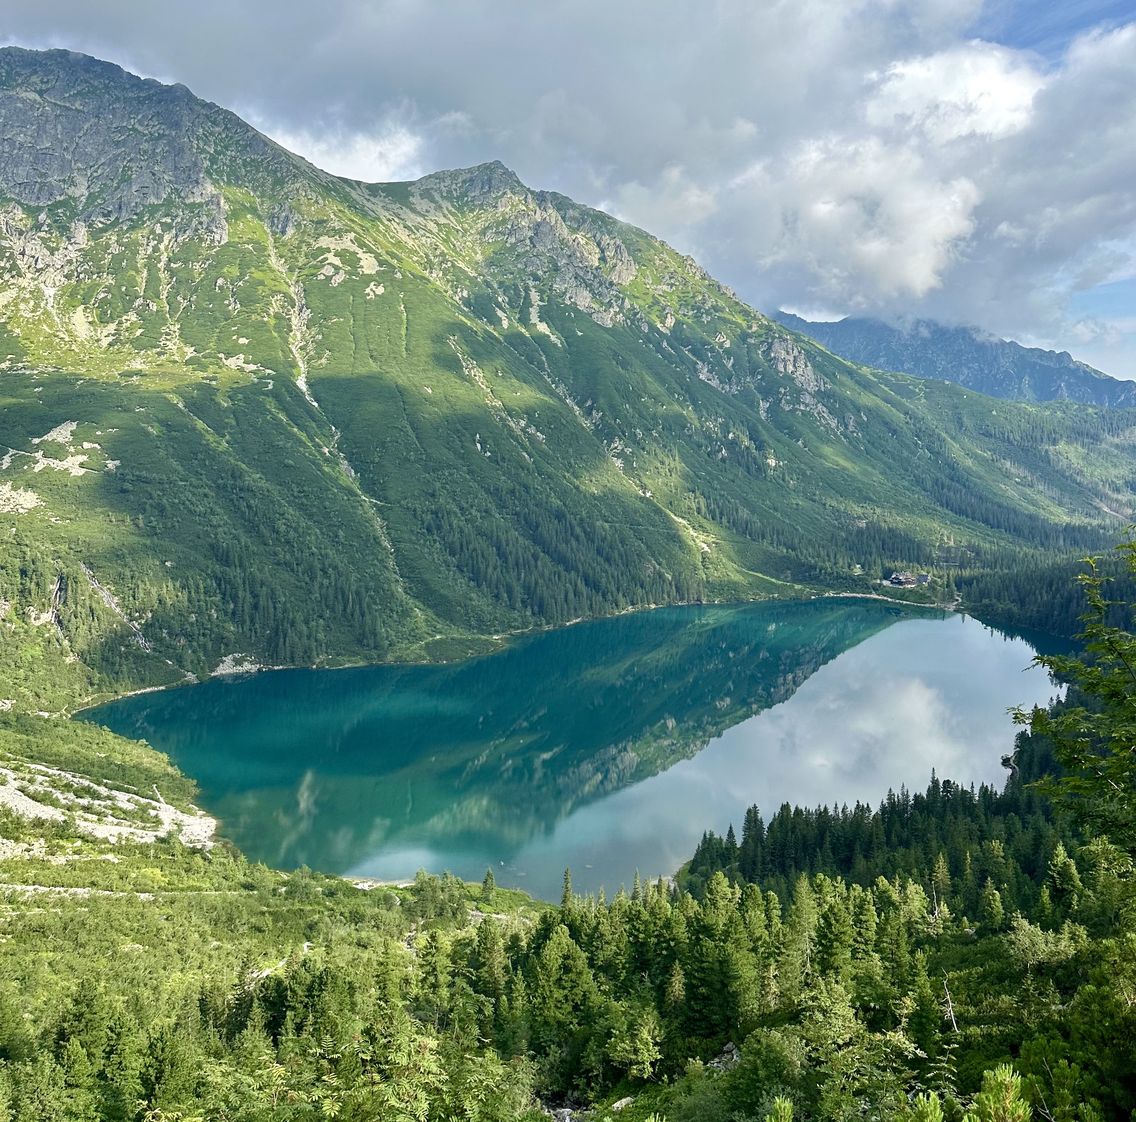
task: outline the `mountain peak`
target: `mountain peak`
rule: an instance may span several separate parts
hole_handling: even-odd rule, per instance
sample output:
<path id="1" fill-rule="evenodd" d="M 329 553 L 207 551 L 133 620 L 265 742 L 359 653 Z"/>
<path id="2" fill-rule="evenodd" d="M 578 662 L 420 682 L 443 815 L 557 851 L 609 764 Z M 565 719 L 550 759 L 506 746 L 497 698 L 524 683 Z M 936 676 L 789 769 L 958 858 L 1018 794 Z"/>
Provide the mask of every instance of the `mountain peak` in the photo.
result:
<path id="1" fill-rule="evenodd" d="M 417 181 L 416 185 L 420 190 L 446 195 L 463 196 L 475 202 L 491 201 L 509 194 L 528 194 L 529 190 L 514 172 L 498 159 L 465 168 L 446 170 L 430 174 Z"/>
<path id="2" fill-rule="evenodd" d="M 43 51 L 8 47 L 0 49 L 0 196 L 27 208 L 60 207 L 56 217 L 66 222 L 75 219 L 98 225 L 133 217 L 148 206 L 173 200 L 220 209 L 214 181 L 247 182 L 272 177 L 279 181 L 295 175 L 303 164 L 231 113 L 195 96 L 187 87 L 138 77 L 114 64 L 61 48 Z"/>
<path id="3" fill-rule="evenodd" d="M 117 87 L 124 95 L 134 97 L 163 97 L 175 101 L 201 101 L 182 83 L 167 84 L 153 78 L 143 78 L 114 63 L 86 54 L 62 48 L 37 50 L 15 46 L 0 47 L 0 92 L 18 91 L 34 94 L 50 92 L 52 96 L 65 98 L 73 109 L 78 107 L 73 101 L 79 96 L 95 96 L 111 87 Z"/>

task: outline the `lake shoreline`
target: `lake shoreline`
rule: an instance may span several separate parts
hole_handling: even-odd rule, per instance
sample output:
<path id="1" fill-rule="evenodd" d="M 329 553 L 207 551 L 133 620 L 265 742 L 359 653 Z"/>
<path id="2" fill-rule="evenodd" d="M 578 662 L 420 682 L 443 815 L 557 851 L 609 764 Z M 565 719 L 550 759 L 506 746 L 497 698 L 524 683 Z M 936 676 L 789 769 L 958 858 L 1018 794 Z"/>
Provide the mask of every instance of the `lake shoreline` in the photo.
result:
<path id="1" fill-rule="evenodd" d="M 811 596 L 766 596 L 747 599 L 712 599 L 670 602 L 635 606 L 603 615 L 578 617 L 561 623 L 520 628 L 481 637 L 489 644 L 488 649 L 457 659 L 408 658 L 402 657 L 379 661 L 367 660 L 309 664 L 260 664 L 237 651 L 224 656 L 218 666 L 205 677 L 137 688 L 133 690 L 96 696 L 76 708 L 61 711 L 53 716 L 73 718 L 118 701 L 146 694 L 173 691 L 218 680 L 240 679 L 282 671 L 310 670 L 331 671 L 389 667 L 450 666 L 503 653 L 517 639 L 554 633 L 587 624 L 620 619 L 630 616 L 677 608 L 748 606 L 769 603 L 804 603 L 828 599 L 858 599 L 885 602 L 916 611 L 965 612 L 956 600 L 954 605 L 913 602 L 877 593 L 838 591 L 815 591 Z M 250 662 L 221 669 L 232 659 L 249 658 Z"/>

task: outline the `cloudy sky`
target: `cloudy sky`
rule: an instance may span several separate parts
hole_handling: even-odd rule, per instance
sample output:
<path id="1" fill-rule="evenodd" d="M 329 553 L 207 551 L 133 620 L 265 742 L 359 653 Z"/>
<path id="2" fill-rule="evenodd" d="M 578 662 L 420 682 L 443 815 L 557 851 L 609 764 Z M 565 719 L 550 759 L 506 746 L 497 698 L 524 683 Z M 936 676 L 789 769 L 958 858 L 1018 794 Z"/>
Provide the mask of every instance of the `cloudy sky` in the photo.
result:
<path id="1" fill-rule="evenodd" d="M 63 46 L 92 53 L 149 76 L 185 83 L 198 94 L 236 110 L 267 133 L 331 171 L 374 180 L 406 179 L 437 169 L 501 158 L 532 186 L 556 189 L 643 226 L 693 255 L 757 307 L 830 317 L 852 312 L 972 323 L 1004 336 L 1068 350 L 1118 376 L 1136 377 L 1136 4 L 1129 0 L 459 0 L 202 0 L 176 5 L 142 0 L 3 0 L 0 40 L 27 46 Z"/>

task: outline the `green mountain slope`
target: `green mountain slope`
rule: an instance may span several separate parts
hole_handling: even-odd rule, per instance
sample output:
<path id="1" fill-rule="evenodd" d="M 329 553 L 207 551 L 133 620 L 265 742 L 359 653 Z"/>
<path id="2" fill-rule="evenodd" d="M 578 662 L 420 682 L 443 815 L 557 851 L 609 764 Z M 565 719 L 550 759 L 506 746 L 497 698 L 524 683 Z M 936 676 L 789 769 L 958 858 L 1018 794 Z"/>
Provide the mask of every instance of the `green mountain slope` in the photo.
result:
<path id="1" fill-rule="evenodd" d="M 0 670 L 15 708 L 63 709 L 81 698 L 206 674 L 229 656 L 287 664 L 461 655 L 502 631 L 669 601 L 799 593 L 807 587 L 862 587 L 892 564 L 980 563 L 1062 549 L 1087 549 L 1111 538 L 1132 507 L 1133 414 L 994 402 L 973 393 L 854 366 L 758 314 L 681 255 L 643 232 L 556 194 L 531 191 L 499 163 L 433 175 L 412 184 L 370 185 L 329 177 L 220 108 L 80 55 L 5 49 L 0 52 L 0 524 L 0 601 L 10 642 L 0 648 Z"/>

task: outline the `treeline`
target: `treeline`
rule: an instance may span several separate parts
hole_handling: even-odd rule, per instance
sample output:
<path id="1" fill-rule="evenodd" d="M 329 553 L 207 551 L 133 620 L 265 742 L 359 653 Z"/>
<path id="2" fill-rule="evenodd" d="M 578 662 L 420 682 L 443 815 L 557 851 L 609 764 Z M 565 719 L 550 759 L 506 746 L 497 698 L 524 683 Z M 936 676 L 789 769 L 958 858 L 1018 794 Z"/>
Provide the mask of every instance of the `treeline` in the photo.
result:
<path id="1" fill-rule="evenodd" d="M 956 576 L 956 583 L 968 611 L 989 623 L 1003 627 L 1032 629 L 1071 639 L 1081 631 L 1085 602 L 1076 578 L 1089 571 L 1084 559 L 1087 554 L 1099 554 L 1098 571 L 1108 581 L 1104 592 L 1114 602 L 1108 614 L 1108 621 L 1115 626 L 1131 628 L 1134 622 L 1130 605 L 1136 602 L 1136 581 L 1121 558 L 1111 551 L 1100 553 L 1102 547 L 1094 546 L 1055 562 L 1033 563 L 1012 557 L 1009 552 L 989 558 L 991 568 L 960 571 Z"/>
<path id="2" fill-rule="evenodd" d="M 789 570 L 799 579 L 816 581 L 836 588 L 863 587 L 863 576 L 874 580 L 887 576 L 896 569 L 914 565 L 933 569 L 942 563 L 941 549 L 901 528 L 866 520 L 850 522 L 838 535 L 822 536 L 785 518 L 751 510 L 738 500 L 724 494 L 711 494 L 695 491 L 685 496 L 684 511 L 714 522 L 759 545 L 767 547 L 774 556 L 776 564 Z"/>
<path id="3" fill-rule="evenodd" d="M 439 489 L 420 510 L 422 528 L 436 541 L 444 564 L 491 598 L 494 604 L 526 618 L 556 623 L 645 605 L 695 601 L 703 596 L 703 583 L 697 564 L 655 526 L 652 531 L 661 540 L 651 543 L 651 526 L 628 524 L 610 516 L 618 511 L 594 512 L 595 518 L 565 509 L 551 495 L 531 493 L 523 483 L 498 482 L 493 499 L 474 521 Z"/>
<path id="4" fill-rule="evenodd" d="M 1012 762 L 1013 771 L 1002 789 L 984 784 L 977 789 L 933 776 L 925 792 L 891 791 L 875 810 L 859 801 L 854 806 L 805 808 L 783 804 L 767 823 L 755 805 L 746 812 L 739 842 L 732 825 L 724 837 L 707 831 L 682 876 L 682 884 L 697 894 L 714 873 L 721 871 L 736 883 L 757 883 L 785 895 L 801 876 L 821 874 L 868 886 L 879 878 L 910 877 L 958 913 L 977 917 L 988 882 L 1011 908 L 1030 914 L 1038 904 L 1050 858 L 1060 846 L 1072 847 L 1077 842 L 1069 824 L 1055 820 L 1051 805 L 1031 784 L 1054 768 L 1047 743 L 1023 734 Z"/>

